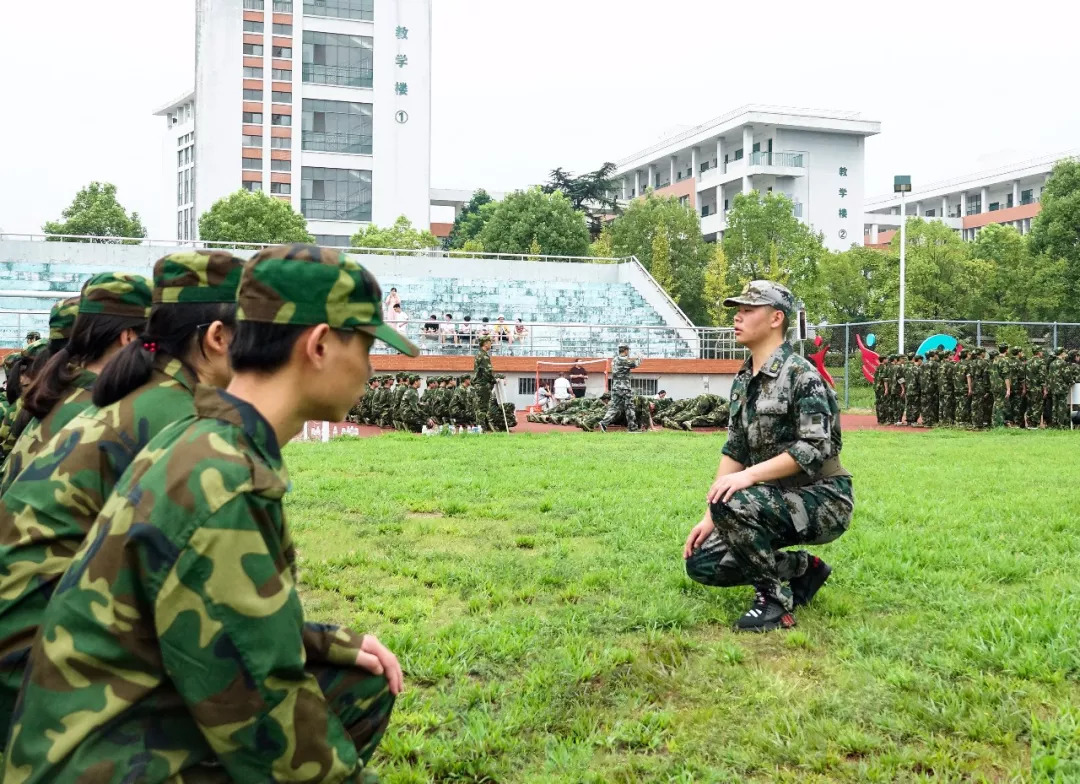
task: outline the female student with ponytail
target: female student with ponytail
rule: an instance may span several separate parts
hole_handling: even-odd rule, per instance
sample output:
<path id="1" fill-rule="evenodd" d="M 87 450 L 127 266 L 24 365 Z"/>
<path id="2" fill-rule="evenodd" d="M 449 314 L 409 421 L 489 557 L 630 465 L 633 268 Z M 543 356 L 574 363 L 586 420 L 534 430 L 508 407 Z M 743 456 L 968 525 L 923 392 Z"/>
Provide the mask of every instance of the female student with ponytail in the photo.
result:
<path id="1" fill-rule="evenodd" d="M 51 355 L 44 367 L 24 393 L 24 408 L 31 418 L 20 433 L 16 432 L 17 439 L 4 467 L 3 479 L 0 483 L 0 496 L 4 493 L 25 466 L 29 464 L 55 433 L 91 404 L 91 389 L 98 375 L 112 357 L 137 336 L 145 326 L 150 304 L 150 281 L 143 276 L 125 273 L 101 273 L 91 277 L 83 286 L 77 315 L 67 345 Z"/>
<path id="2" fill-rule="evenodd" d="M 121 475 L 144 446 L 167 425 L 193 414 L 195 384 L 227 386 L 232 373 L 227 354 L 235 323 L 236 293 L 244 261 L 224 252 L 192 251 L 169 255 L 156 263 L 154 270 L 153 304 L 146 330 L 114 356 L 93 385 L 93 405 L 67 424 L 0 498 L 0 733 L 6 734 L 30 646 L 52 592 Z"/>

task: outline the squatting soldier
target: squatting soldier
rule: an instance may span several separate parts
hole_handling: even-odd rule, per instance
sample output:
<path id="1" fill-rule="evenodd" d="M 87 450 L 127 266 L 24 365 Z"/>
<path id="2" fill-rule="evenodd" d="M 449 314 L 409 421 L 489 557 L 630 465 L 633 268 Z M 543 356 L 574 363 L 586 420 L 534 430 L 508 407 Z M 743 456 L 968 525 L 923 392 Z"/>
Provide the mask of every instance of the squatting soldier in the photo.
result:
<path id="1" fill-rule="evenodd" d="M 495 378 L 489 353 L 492 342 L 490 336 L 483 336 L 480 340 L 478 350 L 474 360 L 473 382 L 475 405 L 474 420 L 486 431 L 491 431 L 493 427 L 489 419 L 489 409 L 491 405 L 492 391 L 495 382 Z"/>
<path id="2" fill-rule="evenodd" d="M 392 426 L 392 415 L 393 393 L 391 386 L 393 378 L 388 375 L 381 378 L 381 386 L 372 405 L 375 422 L 380 428 L 388 428 Z"/>
<path id="3" fill-rule="evenodd" d="M 912 352 L 909 356 L 912 363 L 906 377 L 907 382 L 905 396 L 906 407 L 905 411 L 907 424 L 913 427 L 917 427 L 919 418 L 922 412 L 923 386 L 925 382 L 925 368 L 923 356 Z"/>
<path id="4" fill-rule="evenodd" d="M 153 271 L 153 303 L 146 331 L 114 357 L 94 383 L 93 404 L 63 427 L 20 474 L 0 500 L 0 729 L 6 735 L 30 646 L 55 587 L 123 472 L 151 438 L 171 423 L 195 414 L 195 385 L 226 386 L 232 375 L 227 353 L 235 326 L 236 296 L 243 260 L 221 251 L 183 251 L 158 260 Z"/>
<path id="5" fill-rule="evenodd" d="M 475 424 L 475 396 L 471 387 L 471 376 L 465 375 L 460 378 L 460 384 L 457 388 L 451 402 L 451 417 L 454 425 L 467 427 Z"/>
<path id="6" fill-rule="evenodd" d="M 1026 412 L 1027 426 L 1033 428 L 1043 427 L 1044 404 L 1048 396 L 1047 381 L 1047 366 L 1041 347 L 1035 347 L 1031 360 L 1027 362 L 1025 386 L 1026 390 Z"/>
<path id="7" fill-rule="evenodd" d="M 425 424 L 426 418 L 421 405 L 418 391 L 421 383 L 420 375 L 411 375 L 408 379 L 406 388 L 403 394 L 399 412 L 399 421 L 404 432 L 420 432 Z"/>
<path id="8" fill-rule="evenodd" d="M 605 431 L 607 427 L 615 422 L 616 417 L 621 415 L 626 421 L 627 428 L 631 433 L 639 430 L 633 405 L 631 387 L 631 373 L 633 369 L 639 366 L 641 361 L 640 357 L 630 358 L 629 353 L 629 345 L 623 344 L 618 346 L 618 353 L 612 363 L 611 400 L 605 415 L 598 425 L 600 430 Z"/>
<path id="9" fill-rule="evenodd" d="M 739 307 L 734 320 L 736 340 L 750 349 L 751 355 L 736 376 L 731 391 L 729 432 L 716 478 L 707 495 L 708 506 L 702 521 L 691 530 L 684 548 L 687 573 L 694 580 L 713 586 L 754 585 L 756 594 L 753 604 L 735 625 L 738 630 L 763 631 L 794 626 L 793 607 L 809 602 L 831 574 L 830 566 L 806 551 L 784 552 L 786 546 L 831 542 L 848 529 L 853 508 L 852 479 L 838 459 L 842 444 L 839 409 L 835 396 L 811 363 L 798 355 L 786 339 L 788 321 L 795 309 L 795 298 L 786 288 L 770 281 L 751 281 L 738 297 L 724 300 L 725 307 Z"/>
<path id="10" fill-rule="evenodd" d="M 381 320 L 379 285 L 368 271 L 336 252 L 292 244 L 260 251 L 246 265 L 239 291 L 238 330 L 229 350 L 236 374 L 227 391 L 201 385 L 195 392 L 196 415 L 160 432 L 126 471 L 50 601 L 31 655 L 4 761 L 6 780 L 50 781 L 129 780 L 356 781 L 386 727 L 403 676 L 396 658 L 373 637 L 322 624 L 306 624 L 296 584 L 296 556 L 281 504 L 289 480 L 280 451 L 305 418 L 340 421 L 366 383 L 370 370 L 369 348 L 376 338 L 412 355 L 419 350 Z"/>

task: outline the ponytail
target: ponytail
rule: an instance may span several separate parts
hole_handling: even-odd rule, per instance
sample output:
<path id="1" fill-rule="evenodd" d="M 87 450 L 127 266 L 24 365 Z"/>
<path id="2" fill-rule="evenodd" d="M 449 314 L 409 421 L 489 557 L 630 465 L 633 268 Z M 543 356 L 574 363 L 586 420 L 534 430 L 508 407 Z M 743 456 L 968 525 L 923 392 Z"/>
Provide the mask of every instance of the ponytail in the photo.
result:
<path id="1" fill-rule="evenodd" d="M 145 331 L 139 338 L 126 346 L 111 359 L 94 384 L 93 401 L 96 406 L 103 407 L 118 401 L 150 381 L 156 354 L 163 354 L 179 360 L 190 372 L 195 373 L 191 361 L 196 351 L 202 353 L 201 330 L 217 320 L 229 326 L 235 326 L 236 303 L 160 303 L 153 306 Z"/>
<path id="2" fill-rule="evenodd" d="M 24 407 L 32 417 L 42 420 L 49 414 L 77 377 L 82 366 L 100 359 L 110 347 L 116 343 L 126 329 L 139 329 L 145 326 L 145 320 L 136 317 L 95 314 L 81 314 L 76 320 L 68 345 L 51 355 L 26 392 L 24 399 Z"/>

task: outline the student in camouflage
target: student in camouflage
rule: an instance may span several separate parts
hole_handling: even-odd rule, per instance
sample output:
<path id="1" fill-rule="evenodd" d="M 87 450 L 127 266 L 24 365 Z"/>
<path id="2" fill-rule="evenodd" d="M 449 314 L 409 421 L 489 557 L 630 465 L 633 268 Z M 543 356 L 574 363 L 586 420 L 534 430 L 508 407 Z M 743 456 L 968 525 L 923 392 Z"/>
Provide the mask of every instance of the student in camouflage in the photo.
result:
<path id="1" fill-rule="evenodd" d="M 949 353 L 942 353 L 941 367 L 942 383 L 939 420 L 942 424 L 951 426 L 955 424 L 955 417 L 958 383 L 957 376 L 958 364 Z"/>
<path id="2" fill-rule="evenodd" d="M 907 374 L 907 380 L 905 398 L 906 405 L 905 414 L 907 424 L 913 427 L 918 426 L 918 422 L 922 409 L 922 389 L 925 381 L 924 360 L 921 354 L 912 353 L 909 357 L 912 363 Z"/>
<path id="3" fill-rule="evenodd" d="M 154 267 L 153 306 L 146 331 L 112 358 L 94 384 L 93 404 L 61 429 L 20 474 L 0 499 L 0 729 L 5 737 L 29 648 L 54 588 L 123 472 L 148 441 L 169 423 L 194 414 L 194 391 L 197 383 L 226 386 L 231 376 L 227 353 L 235 318 L 235 297 L 243 261 L 223 252 L 186 251 L 164 257 Z"/>
<path id="4" fill-rule="evenodd" d="M 9 405 L 0 424 L 0 463 L 4 462 L 14 446 L 16 439 L 14 430 L 16 421 L 23 417 L 23 393 L 34 380 L 33 366 L 48 350 L 48 341 L 40 339 L 19 352 L 18 359 L 13 362 L 8 379 L 6 394 Z"/>
<path id="5" fill-rule="evenodd" d="M 426 421 L 425 414 L 420 402 L 419 391 L 421 383 L 420 375 L 411 375 L 407 381 L 407 386 L 403 394 L 400 410 L 400 421 L 404 432 L 416 433 L 421 431 Z"/>
<path id="6" fill-rule="evenodd" d="M 936 351 L 932 350 L 927 353 L 927 360 L 923 362 L 919 372 L 920 396 L 922 423 L 925 427 L 935 427 L 937 424 L 939 408 L 939 373 L 940 365 Z M 908 387 L 909 391 L 912 383 L 910 378 Z M 909 417 L 909 424 L 913 424 Z"/>
<path id="7" fill-rule="evenodd" d="M 372 636 L 305 621 L 297 590 L 295 552 L 280 501 L 290 485 L 280 449 L 309 420 L 341 420 L 370 376 L 369 348 L 375 338 L 413 356 L 419 349 L 382 321 L 379 284 L 369 272 L 336 251 L 294 244 L 265 249 L 246 263 L 238 295 L 238 328 L 229 353 L 236 373 L 227 391 L 201 385 L 196 392 L 196 414 L 162 430 L 130 465 L 53 595 L 32 652 L 4 760 L 7 782 L 84 781 L 358 781 L 385 728 L 403 677 L 397 659 Z"/>
<path id="8" fill-rule="evenodd" d="M 632 404 L 631 383 L 631 371 L 640 365 L 641 358 L 630 358 L 628 345 L 624 344 L 618 347 L 618 353 L 612 362 L 611 379 L 611 398 L 606 414 L 597 426 L 603 431 L 621 415 L 626 420 L 628 432 L 638 432 L 638 427 L 634 409 Z"/>
<path id="9" fill-rule="evenodd" d="M 796 354 L 786 337 L 789 320 L 796 309 L 794 295 L 783 286 L 769 281 L 751 281 L 738 296 L 724 301 L 725 307 L 738 307 L 734 322 L 736 340 L 751 349 L 751 356 L 736 375 L 731 392 L 729 433 L 715 481 L 708 491 L 705 517 L 691 530 L 684 547 L 687 574 L 696 581 L 713 586 L 754 585 L 756 596 L 749 610 L 736 623 L 737 630 L 764 631 L 794 626 L 793 607 L 809 602 L 829 577 L 831 568 L 807 551 L 781 552 L 787 546 L 831 542 L 848 529 L 853 509 L 852 479 L 838 459 L 842 446 L 839 409 L 835 395 L 808 361 Z"/>
<path id="10" fill-rule="evenodd" d="M 79 309 L 67 345 L 52 355 L 24 396 L 24 408 L 31 418 L 20 434 L 16 423 L 17 441 L 5 464 L 0 489 L 1 496 L 23 468 L 31 462 L 56 433 L 82 411 L 91 405 L 91 391 L 94 381 L 109 360 L 140 333 L 145 326 L 151 303 L 151 284 L 144 276 L 125 273 L 100 273 L 87 280 L 81 291 Z"/>
<path id="11" fill-rule="evenodd" d="M 896 425 L 903 425 L 906 407 L 907 390 L 915 370 L 914 365 L 909 365 L 906 356 L 902 354 L 896 357 L 895 368 L 893 378 L 894 413 Z"/>
<path id="12" fill-rule="evenodd" d="M 486 431 L 492 430 L 493 426 L 489 418 L 493 386 L 496 381 L 489 352 L 492 342 L 490 336 L 484 336 L 480 338 L 477 354 L 474 360 L 473 383 L 473 394 L 475 401 L 474 419 L 476 424 L 482 427 Z"/>
<path id="13" fill-rule="evenodd" d="M 460 378 L 460 385 L 456 388 L 450 404 L 450 417 L 454 426 L 467 427 L 475 425 L 475 395 L 471 387 L 471 376 L 465 375 Z"/>
<path id="14" fill-rule="evenodd" d="M 1012 416 L 1011 422 L 1016 426 L 1021 428 L 1025 427 L 1026 409 L 1026 381 L 1027 367 L 1022 348 L 1018 347 L 1013 347 L 1010 352 L 1009 370 L 1010 386 L 1010 407 Z"/>
<path id="15" fill-rule="evenodd" d="M 875 368 L 873 376 L 873 387 L 875 398 L 875 413 L 878 425 L 883 425 L 889 423 L 885 415 L 884 405 L 887 374 L 888 362 L 886 357 L 881 357 L 878 364 Z"/>
<path id="16" fill-rule="evenodd" d="M 1047 382 L 1047 366 L 1041 347 L 1035 347 L 1032 358 L 1027 362 L 1026 375 L 1026 423 L 1029 428 L 1037 429 L 1045 426 L 1043 420 L 1044 404 L 1048 395 Z"/>
<path id="17" fill-rule="evenodd" d="M 966 350 L 961 350 L 955 374 L 954 385 L 955 405 L 954 421 L 958 424 L 969 428 L 972 423 L 972 389 L 970 352 Z"/>
<path id="18" fill-rule="evenodd" d="M 682 413 L 665 419 L 663 425 L 672 429 L 679 429 L 689 431 L 696 427 L 726 427 L 728 423 L 728 413 L 729 401 L 720 395 L 704 394 L 693 399 L 690 405 L 683 409 Z"/>

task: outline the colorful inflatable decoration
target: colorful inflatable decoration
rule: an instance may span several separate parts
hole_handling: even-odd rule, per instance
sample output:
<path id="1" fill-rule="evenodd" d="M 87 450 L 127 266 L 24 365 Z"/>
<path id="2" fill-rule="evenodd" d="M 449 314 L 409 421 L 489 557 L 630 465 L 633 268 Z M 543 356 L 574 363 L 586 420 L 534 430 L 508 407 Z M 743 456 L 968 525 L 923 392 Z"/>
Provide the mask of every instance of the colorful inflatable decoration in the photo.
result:
<path id="1" fill-rule="evenodd" d="M 960 347 L 956 338 L 946 334 L 935 334 L 924 340 L 915 353 L 925 356 L 928 351 L 941 348 L 954 353 L 954 360 L 958 361 L 958 356 Z"/>
<path id="2" fill-rule="evenodd" d="M 835 389 L 835 382 L 827 370 L 824 363 L 824 358 L 830 346 L 827 343 L 821 350 L 813 354 L 808 355 L 813 361 L 819 373 L 826 382 Z M 817 336 L 814 340 L 814 346 L 821 346 L 823 341 L 821 337 Z"/>
<path id="3" fill-rule="evenodd" d="M 856 340 L 862 356 L 862 370 L 864 377 L 869 383 L 873 384 L 874 380 L 874 375 L 880 362 L 880 356 L 863 343 L 861 336 L 856 333 Z M 876 344 L 876 337 L 872 334 L 868 336 L 867 340 L 871 345 Z"/>

